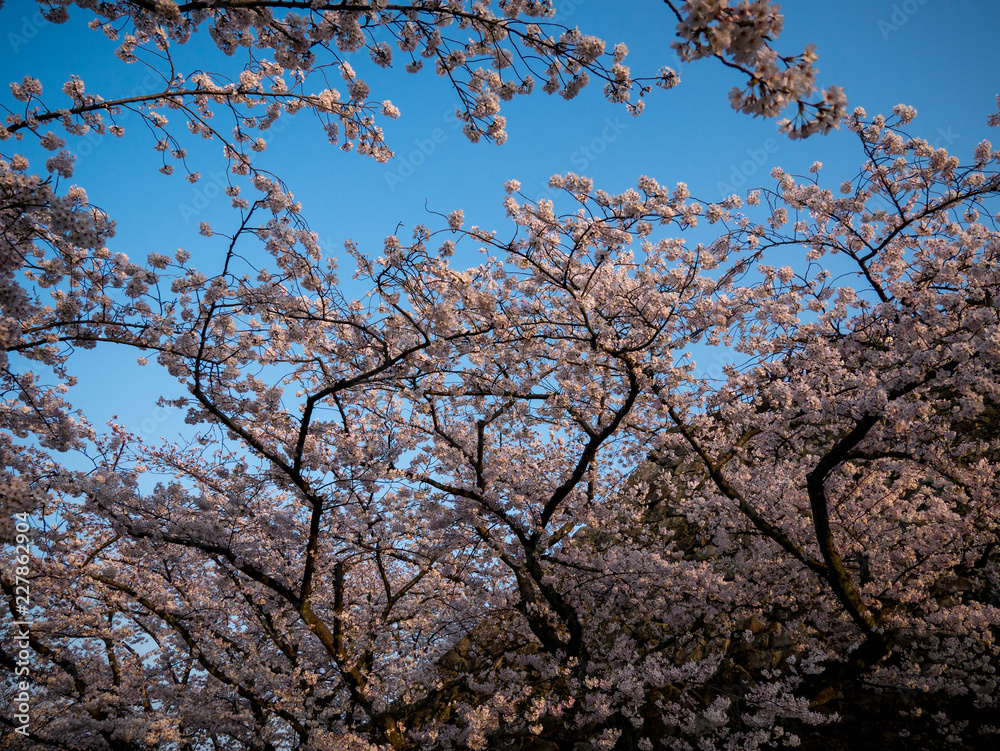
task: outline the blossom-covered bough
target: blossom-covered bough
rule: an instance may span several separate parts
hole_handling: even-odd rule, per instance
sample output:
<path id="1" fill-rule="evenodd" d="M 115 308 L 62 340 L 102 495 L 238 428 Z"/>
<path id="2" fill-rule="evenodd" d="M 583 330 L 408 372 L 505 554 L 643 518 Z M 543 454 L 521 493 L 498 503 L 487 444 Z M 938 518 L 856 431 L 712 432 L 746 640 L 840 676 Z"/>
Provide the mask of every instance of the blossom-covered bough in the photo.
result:
<path id="1" fill-rule="evenodd" d="M 700 0 L 680 4 L 664 0 L 678 20 L 677 31 L 678 40 L 671 45 L 683 62 L 711 56 L 747 75 L 745 88 L 733 87 L 728 98 L 736 110 L 755 116 L 776 117 L 794 104 L 794 117 L 779 120 L 780 130 L 791 138 L 802 138 L 836 129 L 846 112 L 846 99 L 840 86 L 831 86 L 810 102 L 810 97 L 817 93 L 816 71 L 811 64 L 817 60 L 815 45 L 810 45 L 799 55 L 779 55 L 769 44 L 783 29 L 783 18 L 777 5 L 764 2 L 742 2 L 732 5 L 726 0 Z M 663 72 L 666 79 L 672 78 L 672 70 Z"/>
<path id="2" fill-rule="evenodd" d="M 347 249 L 369 294 L 352 301 L 283 183 L 255 168 L 252 131 L 297 108 L 318 112 L 325 128 L 377 158 L 387 157 L 366 93 L 345 56 L 362 49 L 385 61 L 388 47 L 432 61 L 456 83 L 469 135 L 503 140 L 494 104 L 523 86 L 530 65 L 544 66 L 552 89 L 571 95 L 585 70 L 604 78 L 610 98 L 626 99 L 620 48 L 602 68 L 603 44 L 573 31 L 541 42 L 547 5 L 505 2 L 497 18 L 482 3 L 332 4 L 228 2 L 96 4 L 97 27 L 122 35 L 125 61 L 158 44 L 162 55 L 205 25 L 219 46 L 249 58 L 237 82 L 206 74 L 167 78 L 163 92 L 129 102 L 100 102 L 71 81 L 72 109 L 45 111 L 33 79 L 14 85 L 25 112 L 9 116 L 5 138 L 38 137 L 55 152 L 42 179 L 19 154 L 0 161 L 3 243 L 0 287 L 5 540 L 16 541 L 15 514 L 31 516 L 30 724 L 18 723 L 17 581 L 3 569 L 1 737 L 11 749 L 267 749 L 608 748 L 762 748 L 797 742 L 825 748 L 886 732 L 884 744 L 988 746 L 996 731 L 1000 583 L 997 504 L 1000 401 L 1000 236 L 997 231 L 998 155 L 985 140 L 966 164 L 908 132 L 915 113 L 900 106 L 888 120 L 856 110 L 845 122 L 859 137 L 863 168 L 835 191 L 821 184 L 821 164 L 805 179 L 775 170 L 775 188 L 709 204 L 643 176 L 634 189 L 612 196 L 577 174 L 553 177 L 558 202 L 527 200 L 511 180 L 505 204 L 515 235 L 466 226 L 463 213 L 387 241 L 377 257 L 350 243 Z M 232 168 L 233 228 L 203 227 L 219 244 L 217 257 L 151 254 L 141 263 L 108 248 L 115 226 L 78 188 L 60 189 L 73 164 L 46 124 L 111 129 L 116 107 L 136 106 L 183 164 L 182 137 L 168 135 L 160 108 L 182 114 L 193 134 L 222 139 Z M 73 347 L 129 347 L 182 384 L 164 403 L 187 410 L 187 437 L 153 444 L 115 424 L 101 433 L 64 400 Z M 682 55 L 718 55 L 754 75 L 742 106 L 763 116 L 811 91 L 807 56 L 777 59 L 768 46 L 781 23 L 772 5 L 679 5 Z M 701 378 L 687 354 L 694 345 L 732 345 L 745 359 L 721 385 Z M 306 93 L 306 74 L 329 63 L 344 77 L 350 97 Z M 813 109 L 820 125 L 786 125 L 803 137 L 839 122 L 837 91 Z M 483 252 L 477 267 L 453 263 L 457 247 Z M 712 243 L 684 242 L 698 223 L 715 230 Z M 207 115 L 236 115 L 231 135 Z M 474 40 L 444 39 L 449 22 Z M 504 44 L 509 36 L 526 43 L 522 58 Z M 55 452 L 85 456 L 86 470 Z"/>
<path id="3" fill-rule="evenodd" d="M 595 75 L 609 100 L 624 103 L 632 114 L 639 114 L 651 85 L 672 89 L 681 79 L 667 66 L 654 75 L 633 80 L 621 43 L 607 54 L 603 40 L 546 20 L 555 14 L 551 3 L 538 0 L 501 0 L 497 16 L 485 2 L 468 5 L 458 1 L 331 3 L 279 0 L 176 3 L 172 1 L 99 3 L 60 0 L 44 4 L 46 19 L 65 24 L 74 5 L 97 13 L 90 25 L 120 43 L 115 54 L 126 63 L 143 62 L 162 82 L 130 96 L 108 99 L 88 91 L 77 76 L 62 86 L 69 106 L 47 107 L 39 80 L 29 77 L 11 86 L 15 98 L 24 103 L 23 111 L 10 111 L 2 134 L 30 130 L 47 139 L 46 148 L 60 149 L 62 138 L 40 132 L 47 123 L 59 122 L 73 136 L 91 132 L 122 137 L 125 131 L 116 118 L 126 111 L 138 113 L 157 136 L 156 148 L 164 154 L 162 170 L 170 174 L 179 161 L 192 183 L 201 175 L 185 165 L 186 150 L 170 132 L 164 110 L 180 110 L 191 133 L 223 142 L 236 174 L 248 174 L 252 153 L 266 148 L 265 133 L 282 116 L 306 110 L 316 114 L 330 143 L 385 161 L 392 156 L 376 117 L 398 118 L 399 110 L 389 101 L 373 101 L 369 85 L 357 75 L 349 59 L 358 54 L 383 69 L 405 60 L 406 71 L 414 74 L 431 62 L 437 74 L 448 78 L 461 101 L 457 113 L 470 140 L 506 141 L 505 118 L 499 114 L 501 102 L 534 91 L 537 78 L 543 79 L 542 90 L 571 100 Z M 817 101 L 808 101 L 816 92 L 813 48 L 799 55 L 780 56 L 768 45 L 780 33 L 783 21 L 777 6 L 758 0 L 732 7 L 721 1 L 666 3 L 679 20 L 675 48 L 683 61 L 712 56 L 749 76 L 745 90 L 729 94 L 734 107 L 754 115 L 773 117 L 795 104 L 795 118 L 782 120 L 782 129 L 795 138 L 836 128 L 847 104 L 839 87 L 830 87 Z M 240 53 L 247 58 L 237 76 L 213 75 L 202 70 L 183 75 L 173 62 L 172 50 L 206 28 L 216 45 L 229 56 Z M 231 134 L 213 124 L 215 104 L 229 108 L 236 122 Z M 310 89 L 314 81 L 326 82 L 342 78 L 343 88 Z M 57 170 L 66 176 L 70 165 L 59 162 Z"/>

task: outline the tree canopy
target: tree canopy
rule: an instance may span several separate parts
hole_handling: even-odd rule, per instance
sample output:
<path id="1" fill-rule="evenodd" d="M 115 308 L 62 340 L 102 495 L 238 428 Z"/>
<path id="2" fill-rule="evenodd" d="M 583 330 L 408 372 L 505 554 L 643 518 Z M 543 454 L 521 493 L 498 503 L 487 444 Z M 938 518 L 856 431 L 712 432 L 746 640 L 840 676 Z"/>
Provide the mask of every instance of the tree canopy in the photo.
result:
<path id="1" fill-rule="evenodd" d="M 47 22 L 73 22 L 79 14 L 117 43 L 118 63 L 157 70 L 158 86 L 142 94 L 102 98 L 74 76 L 52 100 L 35 77 L 15 82 L 0 139 L 0 435 L 4 617 L 0 622 L 0 737 L 7 748 L 89 750 L 651 749 L 990 747 L 997 739 L 1000 608 L 1000 236 L 997 229 L 1000 154 L 987 140 L 961 158 L 921 137 L 905 104 L 884 115 L 848 108 L 841 88 L 817 89 L 814 52 L 779 54 L 780 11 L 766 0 L 670 2 L 681 60 L 712 58 L 734 71 L 733 108 L 770 119 L 796 140 L 842 128 L 858 145 L 855 177 L 830 187 L 819 162 L 804 176 L 774 168 L 770 185 L 710 202 L 645 176 L 625 192 L 608 192 L 573 172 L 551 177 L 555 200 L 529 198 L 515 179 L 505 184 L 507 227 L 469 226 L 461 209 L 387 238 L 378 256 L 348 242 L 355 282 L 348 286 L 286 184 L 256 162 L 276 121 L 312 113 L 330 144 L 382 161 L 394 158 L 378 123 L 400 112 L 357 75 L 351 59 L 417 74 L 426 65 L 452 84 L 464 133 L 474 142 L 507 138 L 501 103 L 539 88 L 569 99 L 595 78 L 608 99 L 639 116 L 647 99 L 680 83 L 673 69 L 632 76 L 625 48 L 556 23 L 551 2 L 170 2 L 43 2 Z M 201 223 L 213 255 L 113 250 L 116 224 L 75 184 L 68 140 L 91 132 L 130 139 L 138 118 L 162 157 L 162 172 L 203 179 L 188 152 L 201 139 L 222 145 L 232 223 Z M 126 349 L 179 384 L 159 402 L 186 412 L 186 434 L 152 441 L 113 422 L 100 429 L 70 403 L 73 355 L 82 349 Z M 233 60 L 225 72 L 179 69 L 175 50 L 205 37 Z M 699 375 L 690 353 L 698 345 L 729 346 L 741 357 L 719 381 Z M 28 140 L 51 152 L 42 170 L 17 149 Z"/>

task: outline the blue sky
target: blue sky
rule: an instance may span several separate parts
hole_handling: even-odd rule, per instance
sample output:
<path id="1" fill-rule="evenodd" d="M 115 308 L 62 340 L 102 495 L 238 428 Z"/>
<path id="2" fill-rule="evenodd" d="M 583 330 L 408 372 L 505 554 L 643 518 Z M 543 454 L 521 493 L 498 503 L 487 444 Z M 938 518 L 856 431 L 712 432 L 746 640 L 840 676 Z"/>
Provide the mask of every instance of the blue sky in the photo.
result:
<path id="1" fill-rule="evenodd" d="M 365 251 L 378 255 L 382 239 L 398 226 L 444 223 L 427 213 L 464 209 L 468 223 L 510 233 L 501 205 L 504 181 L 516 177 L 528 197 L 544 195 L 549 175 L 571 171 L 592 177 L 599 188 L 618 192 L 634 185 L 641 174 L 667 184 L 687 182 L 695 198 L 711 200 L 773 182 L 768 174 L 774 165 L 803 174 L 815 159 L 825 163 L 821 181 L 834 187 L 857 172 L 861 159 L 854 135 L 842 131 L 793 142 L 778 134 L 775 123 L 738 114 L 728 106 L 727 91 L 742 82 L 734 72 L 711 60 L 681 65 L 669 48 L 676 20 L 659 0 L 611 3 L 591 0 L 556 1 L 562 22 L 613 42 L 626 42 L 634 75 L 652 74 L 665 64 L 679 71 L 683 84 L 670 91 L 654 90 L 638 119 L 604 100 L 597 84 L 569 102 L 539 93 L 504 104 L 510 138 L 504 146 L 468 143 L 453 117 L 456 99 L 442 80 L 429 71 L 412 77 L 401 70 L 368 78 L 375 99 L 391 99 L 404 113 L 399 120 L 383 124 L 396 159 L 384 165 L 328 146 L 311 118 L 299 115 L 271 137 L 263 165 L 281 176 L 304 206 L 304 214 L 328 252 L 341 256 L 344 239 L 356 239 Z M 985 125 L 1000 90 L 1000 47 L 994 40 L 1000 24 L 1000 4 L 994 0 L 790 1 L 782 4 L 786 28 L 775 46 L 783 54 L 799 53 L 808 42 L 818 45 L 819 85 L 842 85 L 852 106 L 888 113 L 897 102 L 915 106 L 920 114 L 908 130 L 967 159 L 980 139 L 1000 136 Z M 86 188 L 91 200 L 119 221 L 112 249 L 142 260 L 150 252 L 172 253 L 179 247 L 210 255 L 216 241 L 197 236 L 198 221 L 210 221 L 223 231 L 235 218 L 220 191 L 224 163 L 217 145 L 193 149 L 203 180 L 192 186 L 180 175 L 162 177 L 152 139 L 134 116 L 123 121 L 128 132 L 124 140 L 91 136 L 69 142 L 79 159 L 73 182 Z M 85 27 L 89 14 L 76 9 L 63 27 L 38 22 L 34 2 L 8 0 L 0 10 L 0 59 L 7 82 L 31 74 L 41 79 L 52 102 L 69 74 L 78 74 L 92 91 L 110 99 L 143 87 L 144 70 L 113 58 L 111 43 Z M 131 428 L 152 438 L 181 429 L 181 417 L 155 407 L 150 395 L 178 387 L 165 373 L 133 367 L 136 353 L 96 351 L 76 358 L 82 382 L 75 397 L 98 424 L 113 413 Z M 203 42 L 195 42 L 177 56 L 187 66 L 213 71 L 232 64 Z M 0 152 L 22 151 L 39 167 L 44 159 L 32 145 L 5 142 Z M 0 95 L 7 106 L 14 104 L 5 86 Z M 350 265 L 343 263 L 342 278 L 350 279 Z"/>

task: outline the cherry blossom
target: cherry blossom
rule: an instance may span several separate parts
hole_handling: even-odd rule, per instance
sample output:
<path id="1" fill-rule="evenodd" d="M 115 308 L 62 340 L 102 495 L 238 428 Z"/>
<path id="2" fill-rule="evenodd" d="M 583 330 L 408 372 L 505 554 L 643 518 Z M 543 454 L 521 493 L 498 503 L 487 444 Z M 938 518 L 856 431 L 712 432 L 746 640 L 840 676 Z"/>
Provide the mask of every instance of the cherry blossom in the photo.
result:
<path id="1" fill-rule="evenodd" d="M 4 143 L 33 138 L 52 154 L 42 166 L 17 153 L 0 157 L 0 533 L 7 552 L 23 533 L 10 521 L 30 516 L 31 607 L 19 607 L 16 567 L 0 570 L 5 618 L 0 623 L 0 737 L 9 749 L 455 749 L 459 748 L 724 749 L 855 746 L 891 719 L 907 729 L 885 747 L 986 747 L 995 740 L 1000 660 L 1000 438 L 1000 235 L 997 230 L 1000 154 L 983 138 L 970 155 L 954 155 L 920 137 L 915 109 L 899 104 L 890 115 L 845 114 L 836 88 L 814 103 L 813 51 L 783 59 L 769 48 L 782 26 L 776 5 L 694 1 L 678 7 L 682 57 L 717 56 L 753 77 L 734 104 L 769 118 L 791 103 L 801 116 L 781 127 L 800 137 L 841 124 L 858 143 L 859 172 L 831 185 L 819 161 L 803 176 L 775 168 L 767 185 L 714 203 L 699 200 L 684 181 L 665 186 L 647 175 L 615 194 L 572 172 L 551 177 L 552 197 L 533 201 L 514 179 L 505 184 L 506 227 L 477 227 L 461 208 L 387 237 L 379 247 L 345 244 L 357 285 L 347 288 L 287 183 L 255 166 L 269 126 L 301 109 L 317 114 L 329 140 L 379 159 L 391 157 L 374 118 L 399 114 L 391 102 L 376 101 L 348 58 L 362 53 L 379 66 L 433 67 L 454 83 L 469 138 L 504 139 L 500 102 L 530 90 L 525 66 L 544 68 L 543 89 L 570 99 L 592 76 L 637 113 L 624 47 L 550 23 L 551 4 L 529 0 L 489 3 L 75 3 L 49 2 L 51 21 L 90 11 L 125 65 L 204 33 L 244 63 L 235 79 L 205 72 L 165 77 L 161 92 L 105 100 L 74 77 L 62 90 L 73 106 L 49 110 L 37 79 L 14 83 Z M 75 184 L 63 134 L 110 131 L 123 108 L 134 108 L 151 128 L 164 171 L 188 165 L 187 136 L 221 140 L 230 163 L 232 223 L 200 222 L 197 232 L 214 254 L 113 252 L 114 222 Z M 120 349 L 177 381 L 158 403 L 184 411 L 184 437 L 153 441 L 114 422 L 95 427 L 67 399 L 75 349 Z M 731 346 L 742 358 L 718 382 L 700 375 L 692 351 Z M 22 734 L 15 712 L 21 650 L 31 657 L 30 725 Z M 223 132 L 214 112 L 236 113 L 236 130 Z M 341 89 L 306 86 L 315 71 Z M 167 128 L 180 112 L 189 135 Z"/>
<path id="2" fill-rule="evenodd" d="M 729 0 L 693 0 L 680 4 L 667 0 L 667 4 L 678 18 L 677 32 L 679 40 L 672 45 L 683 61 L 713 56 L 746 74 L 748 78 L 746 88 L 733 87 L 728 98 L 735 109 L 754 116 L 775 117 L 791 106 L 795 106 L 795 117 L 780 120 L 781 130 L 792 138 L 800 138 L 838 128 L 846 110 L 847 101 L 841 88 L 834 85 L 821 92 L 819 98 L 809 101 L 817 92 L 815 62 L 818 58 L 814 45 L 808 45 L 801 55 L 781 56 L 770 45 L 784 28 L 780 6 L 764 0 L 753 0 L 730 4 Z M 668 70 L 666 81 L 670 80 L 674 72 Z"/>

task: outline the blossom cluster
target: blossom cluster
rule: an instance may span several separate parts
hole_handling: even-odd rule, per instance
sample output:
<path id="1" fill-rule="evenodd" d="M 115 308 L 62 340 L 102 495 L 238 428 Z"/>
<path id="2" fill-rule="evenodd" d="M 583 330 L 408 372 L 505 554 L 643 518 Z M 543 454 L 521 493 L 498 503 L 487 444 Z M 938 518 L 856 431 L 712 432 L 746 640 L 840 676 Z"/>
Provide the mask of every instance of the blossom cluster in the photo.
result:
<path id="1" fill-rule="evenodd" d="M 485 138 L 501 143 L 506 139 L 504 118 L 499 113 L 499 102 L 535 90 L 535 77 L 544 73 L 548 80 L 543 89 L 571 99 L 593 74 L 608 82 L 610 99 L 627 102 L 632 83 L 618 53 L 612 71 L 605 68 L 604 41 L 569 29 L 554 37 L 548 31 L 556 25 L 544 21 L 555 12 L 547 2 L 500 3 L 497 15 L 486 1 L 473 4 L 413 2 L 404 7 L 373 2 L 366 7 L 345 9 L 280 10 L 281 3 L 256 11 L 222 2 L 194 13 L 171 2 L 140 5 L 125 3 L 92 4 L 61 0 L 54 4 L 64 11 L 77 4 L 98 16 L 90 24 L 120 44 L 116 54 L 125 63 L 142 62 L 157 71 L 163 59 L 169 64 L 161 71 L 162 83 L 135 96 L 107 100 L 86 91 L 83 80 L 75 76 L 61 88 L 71 102 L 57 110 L 44 105 L 40 81 L 29 76 L 10 86 L 13 96 L 26 104 L 25 116 L 9 115 L 2 133 L 19 134 L 58 119 L 70 134 L 124 132 L 116 117 L 125 111 L 138 112 L 158 136 L 159 150 L 183 163 L 185 151 L 168 131 L 166 109 L 180 112 L 192 133 L 222 142 L 236 174 L 246 174 L 252 160 L 244 144 L 253 143 L 260 151 L 264 133 L 282 116 L 309 109 L 318 116 L 330 143 L 385 162 L 392 154 L 376 118 L 399 116 L 393 104 L 372 99 L 369 85 L 355 73 L 350 60 L 355 54 L 379 67 L 393 67 L 395 55 L 406 59 L 405 70 L 416 73 L 430 59 L 438 73 L 450 79 L 462 104 L 457 113 L 470 140 Z M 229 55 L 241 54 L 246 60 L 236 79 L 200 71 L 184 77 L 172 64 L 172 46 L 184 44 L 205 26 L 217 46 Z M 230 136 L 212 122 L 214 106 L 226 105 L 236 114 L 236 126 Z M 343 79 L 344 89 L 310 90 L 311 81 L 325 81 L 333 70 Z M 164 162 L 163 173 L 171 174 L 176 166 Z"/>
<path id="2" fill-rule="evenodd" d="M 731 5 L 729 0 L 690 0 L 679 7 L 668 1 L 678 18 L 677 33 L 680 40 L 671 44 L 683 61 L 709 57 L 718 57 L 743 70 L 749 77 L 745 88 L 734 87 L 728 95 L 733 108 L 754 116 L 775 117 L 792 105 L 798 108 L 795 118 L 780 120 L 781 131 L 793 138 L 800 138 L 837 128 L 846 113 L 847 100 L 841 88 L 834 85 L 822 92 L 819 99 L 809 100 L 817 92 L 815 63 L 817 57 L 814 45 L 808 45 L 802 55 L 781 57 L 770 45 L 782 31 L 784 21 L 778 5 L 765 0 L 752 0 Z"/>

